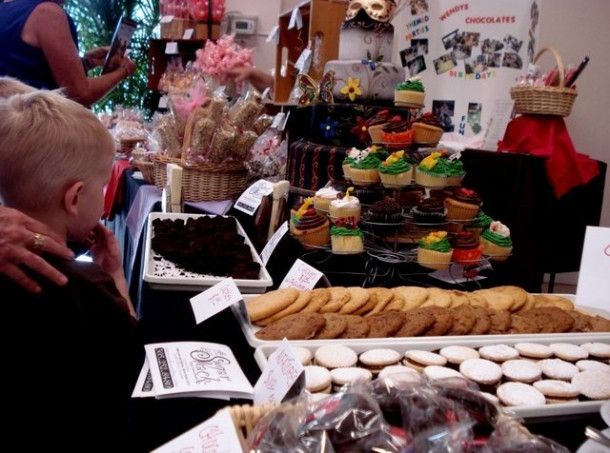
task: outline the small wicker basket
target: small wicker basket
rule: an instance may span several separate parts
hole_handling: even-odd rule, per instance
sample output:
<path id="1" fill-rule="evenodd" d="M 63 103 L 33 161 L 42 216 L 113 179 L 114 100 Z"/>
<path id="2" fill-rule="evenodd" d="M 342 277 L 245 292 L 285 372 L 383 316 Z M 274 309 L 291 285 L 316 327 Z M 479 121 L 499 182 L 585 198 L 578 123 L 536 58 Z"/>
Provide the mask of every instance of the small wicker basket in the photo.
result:
<path id="1" fill-rule="evenodd" d="M 552 47 L 545 47 L 540 50 L 534 58 L 534 62 L 538 61 L 542 54 L 548 51 L 552 53 L 556 60 L 559 79 L 559 86 L 518 86 L 510 89 L 511 98 L 515 101 L 514 108 L 516 113 L 523 114 L 553 115 L 558 116 L 569 116 L 576 97 L 578 93 L 574 88 L 565 87 L 565 75 L 563 63 L 560 55 L 556 49 Z"/>
<path id="2" fill-rule="evenodd" d="M 244 162 L 228 162 L 226 163 L 213 163 L 193 165 L 183 165 L 182 182 L 182 187 L 183 201 L 195 202 L 202 201 L 220 201 L 238 198 L 247 187 L 248 172 L 243 163 Z"/>
<path id="3" fill-rule="evenodd" d="M 181 158 L 172 158 L 159 154 L 155 154 L 152 159 L 153 163 L 153 181 L 156 187 L 162 190 L 166 187 L 167 183 L 167 164 L 172 163 L 181 164 Z"/>
<path id="4" fill-rule="evenodd" d="M 277 405 L 273 404 L 268 403 L 260 405 L 248 405 L 250 404 L 228 406 L 219 410 L 228 410 L 233 420 L 235 426 L 238 432 L 242 437 L 242 441 L 244 441 L 252 431 L 258 422 L 260 420 L 272 410 Z"/>

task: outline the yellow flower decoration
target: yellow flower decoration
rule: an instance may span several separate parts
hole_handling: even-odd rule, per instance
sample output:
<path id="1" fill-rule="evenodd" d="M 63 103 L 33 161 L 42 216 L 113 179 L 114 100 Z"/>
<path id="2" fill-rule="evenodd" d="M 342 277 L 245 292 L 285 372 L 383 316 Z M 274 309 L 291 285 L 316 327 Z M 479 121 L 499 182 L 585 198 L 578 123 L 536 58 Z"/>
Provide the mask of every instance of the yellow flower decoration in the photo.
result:
<path id="1" fill-rule="evenodd" d="M 400 151 L 393 152 L 390 156 L 389 155 L 383 163 L 384 166 L 388 166 L 404 157 L 404 150 L 400 150 Z"/>
<path id="2" fill-rule="evenodd" d="M 296 213 L 296 217 L 301 217 L 313 203 L 313 197 L 308 197 L 304 199 L 304 203 L 302 205 L 298 210 Z"/>
<path id="3" fill-rule="evenodd" d="M 430 170 L 431 169 L 436 165 L 441 154 L 440 152 L 433 152 L 421 161 L 419 165 L 422 168 Z"/>
<path id="4" fill-rule="evenodd" d="M 348 77 L 347 85 L 343 86 L 340 91 L 342 94 L 347 95 L 352 102 L 357 98 L 355 97 L 362 95 L 362 92 L 360 88 L 360 79 L 358 78 L 353 79 L 352 77 Z"/>
<path id="5" fill-rule="evenodd" d="M 447 231 L 437 231 L 431 233 L 425 237 L 423 238 L 423 242 L 427 245 L 437 243 L 444 239 L 447 235 Z"/>

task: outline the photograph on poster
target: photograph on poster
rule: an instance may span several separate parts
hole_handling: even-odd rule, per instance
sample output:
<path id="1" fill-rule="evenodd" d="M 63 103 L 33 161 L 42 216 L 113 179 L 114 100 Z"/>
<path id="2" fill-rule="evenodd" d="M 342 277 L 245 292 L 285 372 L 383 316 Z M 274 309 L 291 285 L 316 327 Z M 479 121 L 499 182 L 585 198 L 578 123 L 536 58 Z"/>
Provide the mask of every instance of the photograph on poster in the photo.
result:
<path id="1" fill-rule="evenodd" d="M 432 110 L 434 114 L 439 120 L 441 122 L 441 126 L 445 132 L 453 132 L 455 128 L 452 118 L 453 118 L 455 110 L 455 101 L 451 100 L 433 100 L 432 105 Z"/>
<path id="2" fill-rule="evenodd" d="M 400 51 L 399 53 L 403 67 L 407 67 L 414 60 L 419 56 L 423 56 L 428 54 L 428 39 L 411 39 L 411 46 Z M 424 70 L 425 68 L 425 62 L 424 64 Z"/>
<path id="3" fill-rule="evenodd" d="M 487 62 L 488 67 L 493 68 L 500 68 L 502 63 L 502 54 L 501 52 L 497 52 L 491 55 L 487 55 Z"/>
<path id="4" fill-rule="evenodd" d="M 413 59 L 408 62 L 407 65 L 410 77 L 413 77 L 418 74 L 426 70 L 426 66 L 425 62 L 424 57 L 420 55 Z"/>
<path id="5" fill-rule="evenodd" d="M 504 39 L 505 44 L 506 42 L 507 50 L 511 50 L 518 53 L 523 43 L 523 41 L 511 35 L 507 35 Z"/>
<path id="6" fill-rule="evenodd" d="M 523 61 L 521 57 L 517 53 L 513 52 L 505 52 L 503 57 L 502 66 L 503 67 L 511 68 L 516 69 L 523 69 Z"/>
<path id="7" fill-rule="evenodd" d="M 454 58 L 450 52 L 446 54 L 441 56 L 433 61 L 436 73 L 441 74 L 450 70 L 457 66 L 457 62 Z"/>
<path id="8" fill-rule="evenodd" d="M 412 39 L 411 42 L 411 47 L 415 47 L 417 50 L 417 55 L 427 55 L 428 53 L 428 39 Z"/>
<path id="9" fill-rule="evenodd" d="M 442 37 L 442 41 L 445 49 L 449 49 L 453 48 L 458 41 L 457 41 L 459 29 L 456 29 Z"/>
<path id="10" fill-rule="evenodd" d="M 491 54 L 495 53 L 504 49 L 504 44 L 501 39 L 487 38 L 483 40 L 481 48 L 482 53 L 487 54 Z"/>
<path id="11" fill-rule="evenodd" d="M 482 124 L 481 126 L 482 118 L 482 103 L 469 103 L 468 105 L 467 122 L 471 129 L 474 134 L 477 134 L 482 131 Z"/>
<path id="12" fill-rule="evenodd" d="M 465 72 L 467 74 L 472 74 L 479 73 L 483 72 L 487 70 L 489 66 L 489 60 L 486 55 L 480 54 L 475 57 L 466 59 L 464 60 Z"/>
<path id="13" fill-rule="evenodd" d="M 411 15 L 419 15 L 428 12 L 428 1 L 426 0 L 409 0 L 409 3 Z"/>
<path id="14" fill-rule="evenodd" d="M 461 44 L 457 44 L 454 48 L 452 52 L 452 55 L 455 60 L 463 60 L 470 57 L 472 52 L 472 46 L 468 46 Z"/>

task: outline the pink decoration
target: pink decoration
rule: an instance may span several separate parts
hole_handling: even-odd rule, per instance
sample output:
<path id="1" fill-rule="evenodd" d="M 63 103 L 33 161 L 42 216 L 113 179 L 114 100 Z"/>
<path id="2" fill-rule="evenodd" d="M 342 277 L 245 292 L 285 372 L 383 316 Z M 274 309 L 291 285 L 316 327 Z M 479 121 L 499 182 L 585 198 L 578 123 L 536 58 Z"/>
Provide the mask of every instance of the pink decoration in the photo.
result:
<path id="1" fill-rule="evenodd" d="M 193 19 L 201 21 L 209 21 L 209 0 L 188 0 L 188 7 L 190 15 Z M 220 22 L 224 16 L 226 9 L 224 0 L 211 0 L 212 8 L 212 16 L 211 20 L 214 22 Z"/>
<path id="2" fill-rule="evenodd" d="M 217 76 L 221 82 L 225 82 L 227 72 L 232 69 L 238 67 L 248 67 L 252 66 L 252 49 L 243 48 L 235 43 L 233 37 L 229 35 L 225 35 L 220 37 L 216 43 L 210 40 L 206 41 L 204 48 L 196 51 L 196 59 L 193 67 L 205 75 Z"/>

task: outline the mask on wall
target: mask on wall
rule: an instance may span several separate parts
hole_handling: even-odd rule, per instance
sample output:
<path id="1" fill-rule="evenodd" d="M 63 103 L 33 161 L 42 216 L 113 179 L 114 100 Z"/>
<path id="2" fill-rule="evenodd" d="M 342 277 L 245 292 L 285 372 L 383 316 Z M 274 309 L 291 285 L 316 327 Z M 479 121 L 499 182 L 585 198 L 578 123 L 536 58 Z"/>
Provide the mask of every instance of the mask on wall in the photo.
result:
<path id="1" fill-rule="evenodd" d="M 350 0 L 346 14 L 346 19 L 349 20 L 353 19 L 363 8 L 369 17 L 380 22 L 389 22 L 393 16 L 394 11 L 396 7 L 394 0 Z"/>

